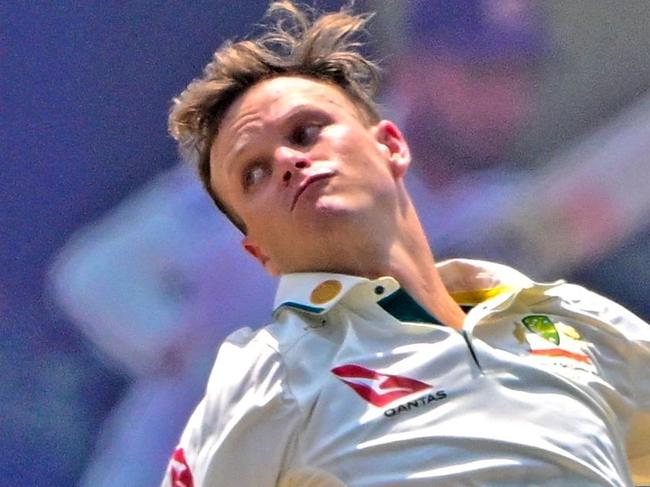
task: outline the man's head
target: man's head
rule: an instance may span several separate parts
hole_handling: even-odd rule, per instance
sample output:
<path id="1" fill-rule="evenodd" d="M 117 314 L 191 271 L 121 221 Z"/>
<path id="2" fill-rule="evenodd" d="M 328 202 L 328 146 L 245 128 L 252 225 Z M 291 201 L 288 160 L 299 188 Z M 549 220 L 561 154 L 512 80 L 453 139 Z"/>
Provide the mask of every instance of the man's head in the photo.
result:
<path id="1" fill-rule="evenodd" d="M 201 78 L 192 82 L 176 101 L 170 117 L 170 130 L 183 148 L 197 156 L 201 180 L 217 204 L 244 233 L 243 246 L 272 273 L 323 270 L 356 273 L 360 253 L 369 256 L 378 249 L 364 251 L 364 237 L 393 227 L 406 206 L 402 178 L 410 161 L 408 149 L 398 129 L 390 122 L 380 120 L 371 97 L 377 78 L 376 67 L 357 52 L 354 37 L 367 19 L 344 11 L 322 16 L 312 22 L 289 2 L 272 4 L 271 14 L 277 23 L 258 39 L 227 44 L 219 50 Z"/>
<path id="2" fill-rule="evenodd" d="M 314 11 L 298 9 L 290 0 L 272 2 L 267 14 L 268 24 L 259 37 L 236 42 L 228 41 L 215 52 L 212 60 L 205 68 L 202 76 L 192 81 L 184 92 L 175 99 L 169 118 L 169 131 L 177 141 L 185 157 L 195 162 L 203 185 L 221 211 L 245 234 L 246 224 L 221 197 L 211 185 L 210 148 L 220 129 L 223 119 L 230 106 L 250 88 L 262 81 L 281 76 L 299 76 L 323 81 L 338 86 L 351 101 L 368 124 L 379 122 L 379 116 L 372 98 L 379 78 L 377 67 L 357 51 L 359 44 L 356 39 L 368 19 L 368 15 L 354 15 L 346 10 L 314 18 Z"/>

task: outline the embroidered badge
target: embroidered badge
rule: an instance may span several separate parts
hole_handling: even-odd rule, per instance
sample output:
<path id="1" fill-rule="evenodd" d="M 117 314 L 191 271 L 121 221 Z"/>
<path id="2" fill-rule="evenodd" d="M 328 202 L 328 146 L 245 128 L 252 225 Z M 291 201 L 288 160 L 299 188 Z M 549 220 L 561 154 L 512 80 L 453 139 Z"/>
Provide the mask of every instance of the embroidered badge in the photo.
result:
<path id="1" fill-rule="evenodd" d="M 523 318 L 522 321 L 528 330 L 557 345 L 559 345 L 560 339 L 557 329 L 552 321 L 546 315 L 530 315 Z"/>
<path id="2" fill-rule="evenodd" d="M 585 352 L 586 346 L 577 330 L 573 327 L 545 315 L 527 315 L 520 320 L 524 326 L 516 324 L 513 334 L 519 343 L 528 345 L 532 355 L 562 358 L 591 365 L 591 359 Z"/>

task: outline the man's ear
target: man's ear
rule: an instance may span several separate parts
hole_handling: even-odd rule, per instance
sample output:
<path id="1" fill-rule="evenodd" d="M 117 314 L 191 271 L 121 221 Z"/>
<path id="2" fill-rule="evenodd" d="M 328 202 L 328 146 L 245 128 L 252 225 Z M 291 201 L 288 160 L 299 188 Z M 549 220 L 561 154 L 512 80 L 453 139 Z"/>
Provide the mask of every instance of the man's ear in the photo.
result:
<path id="1" fill-rule="evenodd" d="M 410 165 L 411 159 L 410 150 L 407 143 L 399 129 L 394 122 L 387 120 L 382 120 L 373 127 L 374 134 L 383 151 L 385 151 L 389 159 L 390 168 L 395 178 L 403 178 Z"/>
<path id="2" fill-rule="evenodd" d="M 248 236 L 244 236 L 241 242 L 241 244 L 244 250 L 251 255 L 265 268 L 267 272 L 274 276 L 279 275 L 279 271 L 271 259 L 271 258 L 266 255 L 260 246 L 252 242 Z"/>

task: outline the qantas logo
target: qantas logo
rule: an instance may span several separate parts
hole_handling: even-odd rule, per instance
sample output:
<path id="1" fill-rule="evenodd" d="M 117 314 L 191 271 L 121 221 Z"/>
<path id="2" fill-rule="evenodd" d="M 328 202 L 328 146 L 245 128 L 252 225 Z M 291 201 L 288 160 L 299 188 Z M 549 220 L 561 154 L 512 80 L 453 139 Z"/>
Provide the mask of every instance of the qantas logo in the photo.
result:
<path id="1" fill-rule="evenodd" d="M 170 464 L 170 469 L 171 483 L 172 487 L 192 487 L 194 486 L 192 474 L 185 458 L 184 450 L 181 448 L 177 448 L 172 457 Z"/>
<path id="2" fill-rule="evenodd" d="M 432 386 L 423 382 L 402 376 L 383 374 L 359 365 L 353 364 L 346 364 L 334 368 L 331 370 L 337 377 L 354 390 L 357 394 L 370 403 L 378 407 L 382 407 L 411 394 L 432 388 Z"/>

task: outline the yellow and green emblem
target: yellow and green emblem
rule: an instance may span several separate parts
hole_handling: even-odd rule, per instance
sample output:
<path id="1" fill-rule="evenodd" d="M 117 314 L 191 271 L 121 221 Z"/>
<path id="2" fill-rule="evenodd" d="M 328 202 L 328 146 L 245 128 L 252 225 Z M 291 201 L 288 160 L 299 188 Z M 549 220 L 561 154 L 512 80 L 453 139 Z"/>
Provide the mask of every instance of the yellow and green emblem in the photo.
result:
<path id="1" fill-rule="evenodd" d="M 528 315 L 521 320 L 528 330 L 540 336 L 546 340 L 555 344 L 555 345 L 559 345 L 560 339 L 558 331 L 555 325 L 548 316 L 542 315 Z"/>

